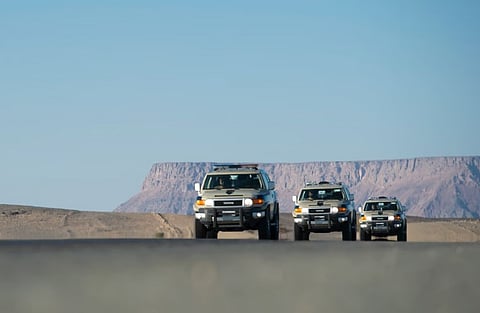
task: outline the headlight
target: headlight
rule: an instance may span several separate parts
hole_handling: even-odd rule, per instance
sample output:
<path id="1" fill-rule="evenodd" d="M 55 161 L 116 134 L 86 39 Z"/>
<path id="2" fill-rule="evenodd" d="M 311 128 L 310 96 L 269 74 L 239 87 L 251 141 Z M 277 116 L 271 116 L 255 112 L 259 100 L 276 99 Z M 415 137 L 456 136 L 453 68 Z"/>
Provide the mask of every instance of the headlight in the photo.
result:
<path id="1" fill-rule="evenodd" d="M 213 207 L 214 205 L 214 200 L 212 199 L 207 199 L 206 201 L 205 199 L 205 204 L 206 206 L 210 206 Z"/>
<path id="2" fill-rule="evenodd" d="M 256 198 L 252 199 L 248 198 L 244 200 L 244 205 L 248 207 L 249 207 L 253 205 L 262 205 L 264 202 L 263 198 Z"/>

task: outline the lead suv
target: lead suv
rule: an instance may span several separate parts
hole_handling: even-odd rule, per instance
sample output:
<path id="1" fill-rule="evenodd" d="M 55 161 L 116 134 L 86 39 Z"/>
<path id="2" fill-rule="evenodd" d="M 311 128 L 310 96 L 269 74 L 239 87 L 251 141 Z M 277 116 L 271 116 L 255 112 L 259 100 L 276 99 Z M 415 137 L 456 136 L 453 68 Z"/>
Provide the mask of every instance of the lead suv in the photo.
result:
<path id="1" fill-rule="evenodd" d="M 294 219 L 294 240 L 309 240 L 310 233 L 327 233 L 335 231 L 342 231 L 342 240 L 356 240 L 356 214 L 354 202 L 354 197 L 343 183 L 332 183 L 324 181 L 319 183 L 308 183 L 301 189 L 298 195 L 291 197 L 295 204 L 292 214 Z"/>
<path id="2" fill-rule="evenodd" d="M 389 197 L 382 196 L 369 198 L 360 209 L 361 213 L 360 222 L 360 240 L 371 240 L 372 235 L 378 237 L 397 236 L 397 241 L 407 241 L 407 219 L 404 206 L 401 203 L 396 197 Z"/>
<path id="3" fill-rule="evenodd" d="M 258 168 L 258 164 L 222 164 L 214 165 L 214 169 L 205 176 L 202 183 L 195 183 L 195 190 L 199 193 L 193 207 L 195 218 L 195 238 L 217 238 L 219 231 L 233 231 L 258 230 L 259 239 L 266 239 L 279 240 L 279 206 L 275 189 L 275 185 L 264 170 Z"/>

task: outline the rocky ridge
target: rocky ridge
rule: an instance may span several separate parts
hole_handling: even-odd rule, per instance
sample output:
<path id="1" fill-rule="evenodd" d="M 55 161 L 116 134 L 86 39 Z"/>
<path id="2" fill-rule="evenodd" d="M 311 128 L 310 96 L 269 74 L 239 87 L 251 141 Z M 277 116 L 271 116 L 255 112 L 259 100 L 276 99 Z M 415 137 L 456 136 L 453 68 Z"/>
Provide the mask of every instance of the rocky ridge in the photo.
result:
<path id="1" fill-rule="evenodd" d="M 310 162 L 298 163 L 260 163 L 259 167 L 264 168 L 275 182 L 282 212 L 291 211 L 293 204 L 291 199 L 306 182 L 326 180 L 345 183 L 355 195 L 357 206 L 361 205 L 368 197 L 381 195 L 396 196 L 408 207 L 408 215 L 435 218 L 453 217 L 458 218 L 480 218 L 480 156 L 471 157 L 436 157 L 393 160 L 363 161 Z M 213 167 L 213 162 L 170 162 L 154 164 L 144 181 L 141 191 L 115 209 L 116 212 L 147 212 L 191 214 L 193 202 L 195 198 L 194 183 L 201 182 L 205 173 Z"/>

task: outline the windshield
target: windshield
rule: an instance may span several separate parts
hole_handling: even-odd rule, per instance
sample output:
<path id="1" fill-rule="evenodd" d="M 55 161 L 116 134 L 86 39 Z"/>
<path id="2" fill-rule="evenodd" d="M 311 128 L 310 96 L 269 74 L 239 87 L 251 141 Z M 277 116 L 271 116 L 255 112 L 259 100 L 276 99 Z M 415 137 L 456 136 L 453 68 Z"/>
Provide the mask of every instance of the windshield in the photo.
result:
<path id="1" fill-rule="evenodd" d="M 204 187 L 203 189 L 207 190 L 216 189 L 229 189 L 233 188 L 237 189 L 241 188 L 250 189 L 264 189 L 262 180 L 258 174 L 226 174 L 224 175 L 208 175 L 205 180 Z"/>
<path id="2" fill-rule="evenodd" d="M 300 200 L 343 200 L 344 196 L 341 188 L 329 188 L 327 189 L 310 189 L 302 190 L 302 192 L 300 196 Z"/>
<path id="3" fill-rule="evenodd" d="M 398 207 L 396 202 L 372 202 L 366 204 L 364 210 L 366 211 L 385 210 L 391 210 L 395 211 L 399 208 Z"/>

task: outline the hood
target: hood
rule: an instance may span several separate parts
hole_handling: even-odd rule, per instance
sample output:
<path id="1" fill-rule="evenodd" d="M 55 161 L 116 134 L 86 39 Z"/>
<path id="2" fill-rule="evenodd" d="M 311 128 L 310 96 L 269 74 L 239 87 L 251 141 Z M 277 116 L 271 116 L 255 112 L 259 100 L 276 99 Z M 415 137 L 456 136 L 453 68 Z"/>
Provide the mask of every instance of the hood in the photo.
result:
<path id="1" fill-rule="evenodd" d="M 266 193 L 258 190 L 250 189 L 239 189 L 227 188 L 229 189 L 209 190 L 203 190 L 202 193 L 202 197 L 207 198 L 227 198 L 225 197 L 232 198 L 252 198 L 261 195 L 265 194 Z"/>

